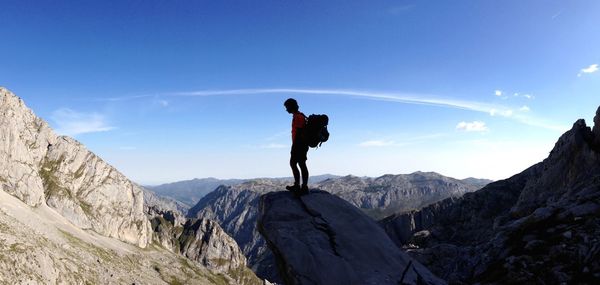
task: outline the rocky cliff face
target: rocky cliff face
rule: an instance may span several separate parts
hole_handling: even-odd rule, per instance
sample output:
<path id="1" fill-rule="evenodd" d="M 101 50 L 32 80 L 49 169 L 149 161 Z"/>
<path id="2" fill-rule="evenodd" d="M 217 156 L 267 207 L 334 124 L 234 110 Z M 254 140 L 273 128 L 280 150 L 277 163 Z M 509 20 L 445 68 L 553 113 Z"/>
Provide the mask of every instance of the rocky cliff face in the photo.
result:
<path id="1" fill-rule="evenodd" d="M 396 212 L 418 209 L 449 197 L 459 197 L 466 193 L 481 189 L 482 180 L 459 180 L 431 172 L 416 172 L 411 174 L 399 175 L 386 175 L 376 178 L 363 178 L 352 176 L 348 176 L 324 181 L 315 185 L 319 189 L 327 191 L 340 197 L 354 205 L 365 210 L 373 217 L 383 217 Z"/>
<path id="2" fill-rule="evenodd" d="M 221 186 L 206 196 L 195 206 L 188 213 L 189 218 L 206 218 L 218 221 L 225 231 L 231 235 L 237 242 L 248 259 L 248 263 L 258 276 L 273 281 L 278 281 L 280 280 L 276 271 L 273 266 L 274 260 L 263 239 L 256 227 L 256 223 L 258 212 L 258 204 L 261 195 L 277 189 L 283 189 L 285 184 L 279 181 L 266 179 L 259 179 L 232 186 Z"/>
<path id="3" fill-rule="evenodd" d="M 45 122 L 35 116 L 19 98 L 5 89 L 0 88 L 0 189 L 0 240 L 5 241 L 0 244 L 0 280 L 27 284 L 72 283 L 119 284 L 141 282 L 145 284 L 180 284 L 182 280 L 187 284 L 259 284 L 263 283 L 246 267 L 245 258 L 236 243 L 212 220 L 187 220 L 179 211 L 177 203 L 161 199 L 149 192 L 145 202 L 143 190 L 74 139 L 55 135 Z M 156 232 L 154 245 L 152 238 L 153 228 Z M 121 244 L 117 239 L 134 245 Z"/>
<path id="4" fill-rule="evenodd" d="M 576 121 L 571 130 L 562 135 L 547 159 L 506 180 L 495 182 L 474 193 L 470 193 L 454 200 L 446 200 L 418 211 L 393 216 L 382 222 L 388 233 L 399 243 L 413 249 L 410 253 L 441 277 L 456 283 L 536 283 L 597 284 L 600 280 L 600 170 L 599 133 L 595 131 L 600 127 L 598 111 L 592 131 L 583 120 Z"/>
<path id="5" fill-rule="evenodd" d="M 274 258 L 256 227 L 259 198 L 263 194 L 284 189 L 287 181 L 279 179 L 258 179 L 232 186 L 222 186 L 207 195 L 187 213 L 189 217 L 214 219 L 237 241 L 247 258 L 250 266 L 260 277 L 273 281 L 281 281 L 276 270 L 273 266 Z M 388 175 L 377 178 L 361 178 L 353 176 L 339 177 L 332 178 L 317 182 L 315 186 L 335 194 L 343 198 L 372 215 L 378 216 L 395 209 L 412 209 L 424 203 L 421 199 L 429 201 L 437 201 L 443 197 L 456 196 L 478 189 L 478 186 L 434 173 L 417 172 L 409 175 Z M 477 183 L 483 183 L 480 179 Z"/>
<path id="6" fill-rule="evenodd" d="M 309 195 L 298 198 L 288 192 L 277 192 L 266 194 L 261 198 L 258 226 L 261 233 L 267 241 L 271 250 L 275 253 L 280 272 L 286 284 L 445 284 L 445 282 L 437 278 L 424 267 L 397 248 L 378 225 L 358 209 L 342 199 L 323 191 L 314 191 Z"/>
<path id="7" fill-rule="evenodd" d="M 250 269 L 246 267 L 246 258 L 236 242 L 224 232 L 217 222 L 207 219 L 192 219 L 188 220 L 183 224 L 174 223 L 172 212 L 166 212 L 155 216 L 152 220 L 152 225 L 155 232 L 154 236 L 154 240 L 170 251 L 181 255 L 204 266 L 214 272 L 224 273 L 232 278 L 239 284 L 263 284 Z"/>
<path id="8" fill-rule="evenodd" d="M 93 231 L 85 231 L 76 227 L 69 221 L 43 203 L 33 208 L 7 193 L 0 191 L 0 283 L 5 284 L 199 284 L 237 284 L 263 284 L 255 276 L 252 280 L 250 269 L 234 271 L 224 274 L 218 270 L 208 270 L 205 266 L 153 244 L 143 249 L 133 245 L 100 235 Z"/>
<path id="9" fill-rule="evenodd" d="M 69 137 L 57 137 L 44 121 L 37 117 L 24 105 L 23 101 L 4 88 L 0 88 L 0 184 L 2 189 L 31 206 L 38 206 L 44 202 L 80 228 L 93 230 L 103 235 L 116 238 L 145 248 L 150 238 L 150 225 L 143 211 L 143 199 L 140 187 L 132 183 L 116 170 L 89 151 L 81 144 Z"/>
<path id="10" fill-rule="evenodd" d="M 20 199 L 31 206 L 37 206 L 45 201 L 43 179 L 39 174 L 41 164 L 46 155 L 48 146 L 55 143 L 57 139 L 46 122 L 35 116 L 32 111 L 27 108 L 22 100 L 6 89 L 0 87 L 0 184 L 3 190 Z"/>

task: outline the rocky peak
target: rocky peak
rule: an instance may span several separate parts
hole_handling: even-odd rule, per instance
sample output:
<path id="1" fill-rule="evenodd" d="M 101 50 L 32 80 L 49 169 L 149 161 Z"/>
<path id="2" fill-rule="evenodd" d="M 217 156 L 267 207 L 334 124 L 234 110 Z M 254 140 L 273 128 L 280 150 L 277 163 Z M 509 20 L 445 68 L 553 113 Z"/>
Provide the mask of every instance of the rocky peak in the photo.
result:
<path id="1" fill-rule="evenodd" d="M 57 136 L 43 120 L 39 118 L 26 106 L 22 100 L 5 88 L 0 88 L 0 189 L 18 198 L 30 206 L 35 207 L 45 203 L 78 227 L 84 229 L 91 229 L 103 235 L 116 238 L 142 247 L 146 246 L 151 237 L 150 224 L 144 213 L 142 192 L 140 187 L 133 183 L 111 166 L 85 148 L 82 144 L 69 137 Z"/>
<path id="2" fill-rule="evenodd" d="M 592 130 L 595 138 L 594 141 L 594 143 L 596 147 L 600 146 L 600 107 L 599 107 L 596 112 L 596 114 L 594 118 L 594 126 Z"/>
<path id="3" fill-rule="evenodd" d="M 582 119 L 575 122 L 572 129 L 561 136 L 547 159 L 508 179 L 492 183 L 478 191 L 466 194 L 454 200 L 447 199 L 416 212 L 400 214 L 381 221 L 387 231 L 399 244 L 411 249 L 410 253 L 438 275 L 451 283 L 464 284 L 482 283 L 487 284 L 598 284 L 600 280 L 600 252 L 599 248 L 600 224 L 600 153 L 594 144 L 599 116 L 597 111 L 593 132 Z"/>
<path id="4" fill-rule="evenodd" d="M 541 164 L 539 175 L 529 181 L 523 190 L 516 204 L 511 211 L 513 215 L 519 217 L 531 214 L 534 210 L 543 205 L 557 202 L 563 198 L 567 199 L 573 196 L 582 189 L 583 184 L 581 182 L 594 177 L 600 176 L 600 154 L 593 143 L 595 139 L 592 130 L 588 127 L 583 119 L 579 119 L 573 125 L 572 129 L 568 131 L 559 138 L 549 156 Z"/>
<path id="5" fill-rule="evenodd" d="M 287 284 L 446 284 L 443 280 L 436 277 L 426 268 L 396 247 L 382 229 L 360 210 L 349 203 L 327 192 L 314 190 L 309 194 L 298 199 L 288 192 L 274 192 L 263 195 L 260 202 L 260 214 L 258 224 L 259 229 L 276 258 L 280 273 Z"/>

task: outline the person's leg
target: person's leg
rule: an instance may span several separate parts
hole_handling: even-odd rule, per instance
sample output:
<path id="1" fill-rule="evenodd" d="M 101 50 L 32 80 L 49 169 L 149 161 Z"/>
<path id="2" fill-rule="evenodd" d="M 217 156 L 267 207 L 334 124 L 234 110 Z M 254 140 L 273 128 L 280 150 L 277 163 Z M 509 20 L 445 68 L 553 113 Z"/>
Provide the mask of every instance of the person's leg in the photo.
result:
<path id="1" fill-rule="evenodd" d="M 309 177 L 309 173 L 306 165 L 306 161 L 299 161 L 298 164 L 300 167 L 301 172 L 302 176 L 302 187 L 303 189 L 307 187 L 307 185 Z"/>
<path id="2" fill-rule="evenodd" d="M 294 186 L 299 186 L 300 178 L 300 173 L 297 166 L 300 163 L 293 158 L 291 158 L 290 161 L 290 166 L 292 170 L 294 178 Z"/>

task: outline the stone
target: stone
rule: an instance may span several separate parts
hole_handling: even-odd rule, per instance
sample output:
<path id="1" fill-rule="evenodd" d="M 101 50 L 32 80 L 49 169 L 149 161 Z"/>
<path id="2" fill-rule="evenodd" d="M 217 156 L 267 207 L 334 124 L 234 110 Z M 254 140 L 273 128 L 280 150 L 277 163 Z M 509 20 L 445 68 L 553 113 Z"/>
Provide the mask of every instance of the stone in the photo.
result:
<path id="1" fill-rule="evenodd" d="M 18 198 L 30 206 L 36 207 L 45 204 L 53 208 L 76 226 L 83 229 L 91 229 L 105 236 L 112 237 L 145 248 L 151 238 L 150 224 L 144 213 L 142 192 L 140 187 L 133 183 L 111 166 L 85 148 L 82 144 L 69 137 L 57 136 L 43 120 L 39 118 L 26 106 L 22 100 L 5 88 L 0 88 L 0 189 Z"/>
<path id="2" fill-rule="evenodd" d="M 288 192 L 275 192 L 266 194 L 261 197 L 259 222 L 259 229 L 276 258 L 280 273 L 286 284 L 446 284 L 434 275 L 426 268 L 398 248 L 378 225 L 357 208 L 342 199 L 323 191 L 312 190 L 311 193 L 298 199 Z"/>

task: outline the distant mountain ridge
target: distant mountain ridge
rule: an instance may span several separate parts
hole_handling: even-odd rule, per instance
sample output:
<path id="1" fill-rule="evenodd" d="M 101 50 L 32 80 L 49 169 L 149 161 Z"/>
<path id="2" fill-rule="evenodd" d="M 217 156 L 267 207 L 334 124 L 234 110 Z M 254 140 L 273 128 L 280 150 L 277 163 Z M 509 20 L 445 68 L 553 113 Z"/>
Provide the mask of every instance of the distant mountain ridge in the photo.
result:
<path id="1" fill-rule="evenodd" d="M 280 281 L 273 264 L 274 260 L 256 226 L 260 197 L 265 193 L 283 190 L 289 181 L 282 179 L 258 179 L 231 186 L 221 186 L 207 195 L 188 211 L 188 218 L 208 218 L 218 221 L 225 231 L 235 239 L 248 259 L 248 264 L 260 277 L 273 281 Z M 330 178 L 311 185 L 311 187 L 330 191 L 370 214 L 376 211 L 395 209 L 399 199 L 405 199 L 411 201 L 416 201 L 415 204 L 403 204 L 407 208 L 413 209 L 422 204 L 422 200 L 410 198 L 410 195 L 419 195 L 420 199 L 427 199 L 431 201 L 437 201 L 450 196 L 457 197 L 468 191 L 474 191 L 479 188 L 460 181 L 434 173 L 417 172 L 412 174 L 402 175 L 386 175 L 378 178 L 374 178 L 350 176 Z M 404 193 L 400 186 L 406 187 Z"/>
<path id="2" fill-rule="evenodd" d="M 161 196 L 172 198 L 184 204 L 189 208 L 197 204 L 204 196 L 213 191 L 218 187 L 222 185 L 229 186 L 240 184 L 247 181 L 259 179 L 270 179 L 278 181 L 284 181 L 288 182 L 294 179 L 290 177 L 274 178 L 235 179 L 219 179 L 211 177 L 207 178 L 196 178 L 189 180 L 180 181 L 158 185 L 149 185 L 143 186 Z M 327 174 L 321 175 L 311 176 L 309 182 L 312 183 L 316 183 L 328 179 L 338 177 L 334 175 Z"/>

